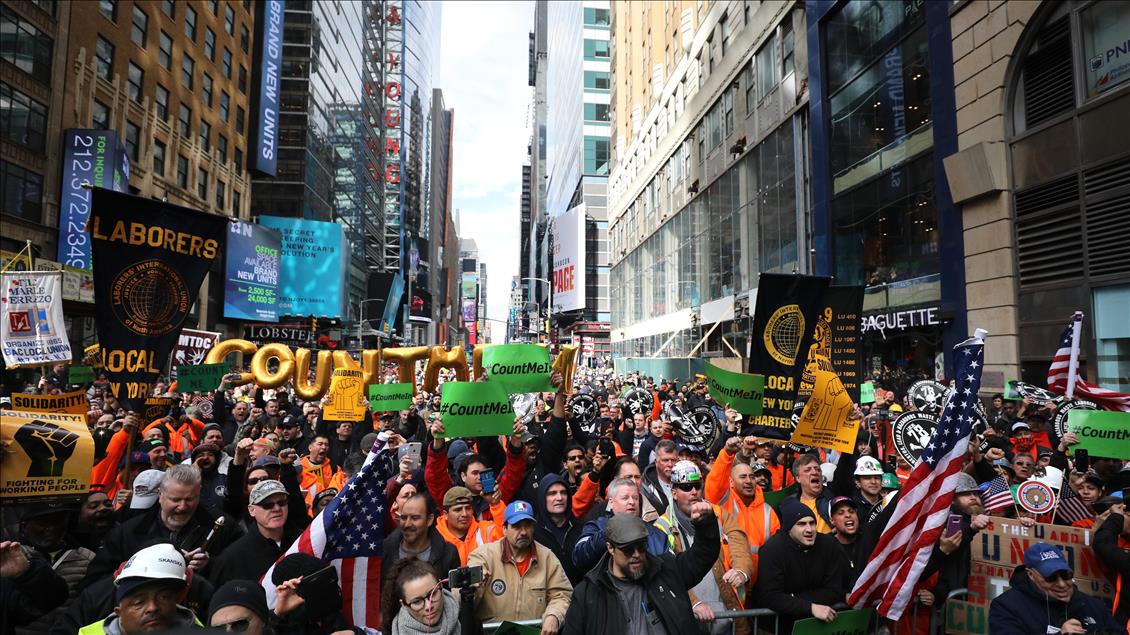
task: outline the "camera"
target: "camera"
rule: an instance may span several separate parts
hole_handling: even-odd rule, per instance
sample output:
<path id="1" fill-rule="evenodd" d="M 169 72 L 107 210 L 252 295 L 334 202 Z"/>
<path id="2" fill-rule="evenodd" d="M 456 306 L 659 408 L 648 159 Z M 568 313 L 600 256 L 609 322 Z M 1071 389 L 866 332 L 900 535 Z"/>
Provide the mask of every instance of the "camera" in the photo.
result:
<path id="1" fill-rule="evenodd" d="M 448 585 L 451 589 L 466 587 L 483 582 L 483 571 L 482 566 L 474 566 L 472 567 L 462 567 L 448 571 Z"/>

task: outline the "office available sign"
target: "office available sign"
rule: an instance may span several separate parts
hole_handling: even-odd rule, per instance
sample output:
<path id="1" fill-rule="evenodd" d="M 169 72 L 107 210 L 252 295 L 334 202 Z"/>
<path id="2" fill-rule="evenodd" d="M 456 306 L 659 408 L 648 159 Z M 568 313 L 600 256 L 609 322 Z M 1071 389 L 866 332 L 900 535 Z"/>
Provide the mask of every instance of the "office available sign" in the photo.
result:
<path id="1" fill-rule="evenodd" d="M 281 67 L 285 5 L 285 0 L 267 0 L 263 6 L 262 22 L 259 28 L 258 39 L 260 46 L 258 53 L 260 73 L 254 169 L 271 176 L 277 175 L 277 153 L 279 126 L 279 112 L 281 81 Z"/>
<path id="2" fill-rule="evenodd" d="M 231 318 L 273 322 L 278 320 L 278 295 L 281 249 L 281 239 L 278 231 L 238 220 L 229 226 L 226 256 L 226 273 L 224 287 L 224 317 Z"/>

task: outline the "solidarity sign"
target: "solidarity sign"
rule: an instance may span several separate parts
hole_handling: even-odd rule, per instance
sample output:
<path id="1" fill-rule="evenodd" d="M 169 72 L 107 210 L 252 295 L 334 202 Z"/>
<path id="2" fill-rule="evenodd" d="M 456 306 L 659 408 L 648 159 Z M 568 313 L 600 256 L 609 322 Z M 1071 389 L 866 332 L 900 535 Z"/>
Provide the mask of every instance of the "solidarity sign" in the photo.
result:
<path id="1" fill-rule="evenodd" d="M 73 498 L 89 492 L 94 446 L 83 415 L 5 410 L 0 415 L 0 439 L 7 450 L 0 476 L 0 499 L 6 504 Z"/>

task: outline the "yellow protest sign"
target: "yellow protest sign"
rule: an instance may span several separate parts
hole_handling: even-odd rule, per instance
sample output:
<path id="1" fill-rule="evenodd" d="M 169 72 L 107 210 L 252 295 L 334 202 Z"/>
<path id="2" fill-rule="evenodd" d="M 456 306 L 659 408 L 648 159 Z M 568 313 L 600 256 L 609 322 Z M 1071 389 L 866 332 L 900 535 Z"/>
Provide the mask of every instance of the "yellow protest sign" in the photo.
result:
<path id="1" fill-rule="evenodd" d="M 808 369 L 813 372 L 815 379 L 813 391 L 801 415 L 791 439 L 794 444 L 827 448 L 842 452 L 853 453 L 860 419 L 850 419 L 854 404 L 836 373 L 818 367 Z"/>
<path id="2" fill-rule="evenodd" d="M 0 456 L 0 501 L 6 504 L 69 498 L 84 495 L 89 491 L 94 445 L 85 422 L 85 416 L 61 413 L 29 412 L 7 410 L 0 412 L 0 442 L 3 452 Z"/>
<path id="3" fill-rule="evenodd" d="M 25 393 L 12 393 L 12 408 L 21 411 L 63 413 L 79 415 L 85 415 L 90 408 L 84 390 L 55 395 L 45 395 Z"/>
<path id="4" fill-rule="evenodd" d="M 323 408 L 323 416 L 326 421 L 361 421 L 365 415 L 365 399 L 363 374 L 361 370 L 343 369 L 334 369 L 329 392 L 329 399 Z"/>

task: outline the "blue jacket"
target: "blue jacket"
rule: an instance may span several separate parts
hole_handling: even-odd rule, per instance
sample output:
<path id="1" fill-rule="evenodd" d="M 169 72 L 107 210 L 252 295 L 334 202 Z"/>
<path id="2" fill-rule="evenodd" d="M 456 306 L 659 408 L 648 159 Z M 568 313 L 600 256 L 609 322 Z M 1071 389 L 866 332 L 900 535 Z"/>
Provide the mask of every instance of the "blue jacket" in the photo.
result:
<path id="1" fill-rule="evenodd" d="M 606 523 L 611 514 L 605 514 L 585 524 L 580 537 L 572 551 L 572 560 L 576 570 L 584 574 L 597 564 L 607 551 L 604 529 Z M 653 525 L 648 525 L 648 553 L 654 556 L 659 557 L 669 552 L 667 536 L 660 530 Z"/>
<path id="2" fill-rule="evenodd" d="M 1010 589 L 993 600 L 989 612 L 989 632 L 995 635 L 1029 635 L 1046 633 L 1048 626 L 1059 628 L 1070 618 L 1079 619 L 1088 633 L 1125 633 L 1113 619 L 1110 608 L 1101 601 L 1083 593 L 1077 587 L 1070 601 L 1065 603 L 1050 598 L 1032 584 L 1028 577 L 1025 566 L 1021 565 L 1016 568 L 1010 580 Z"/>

